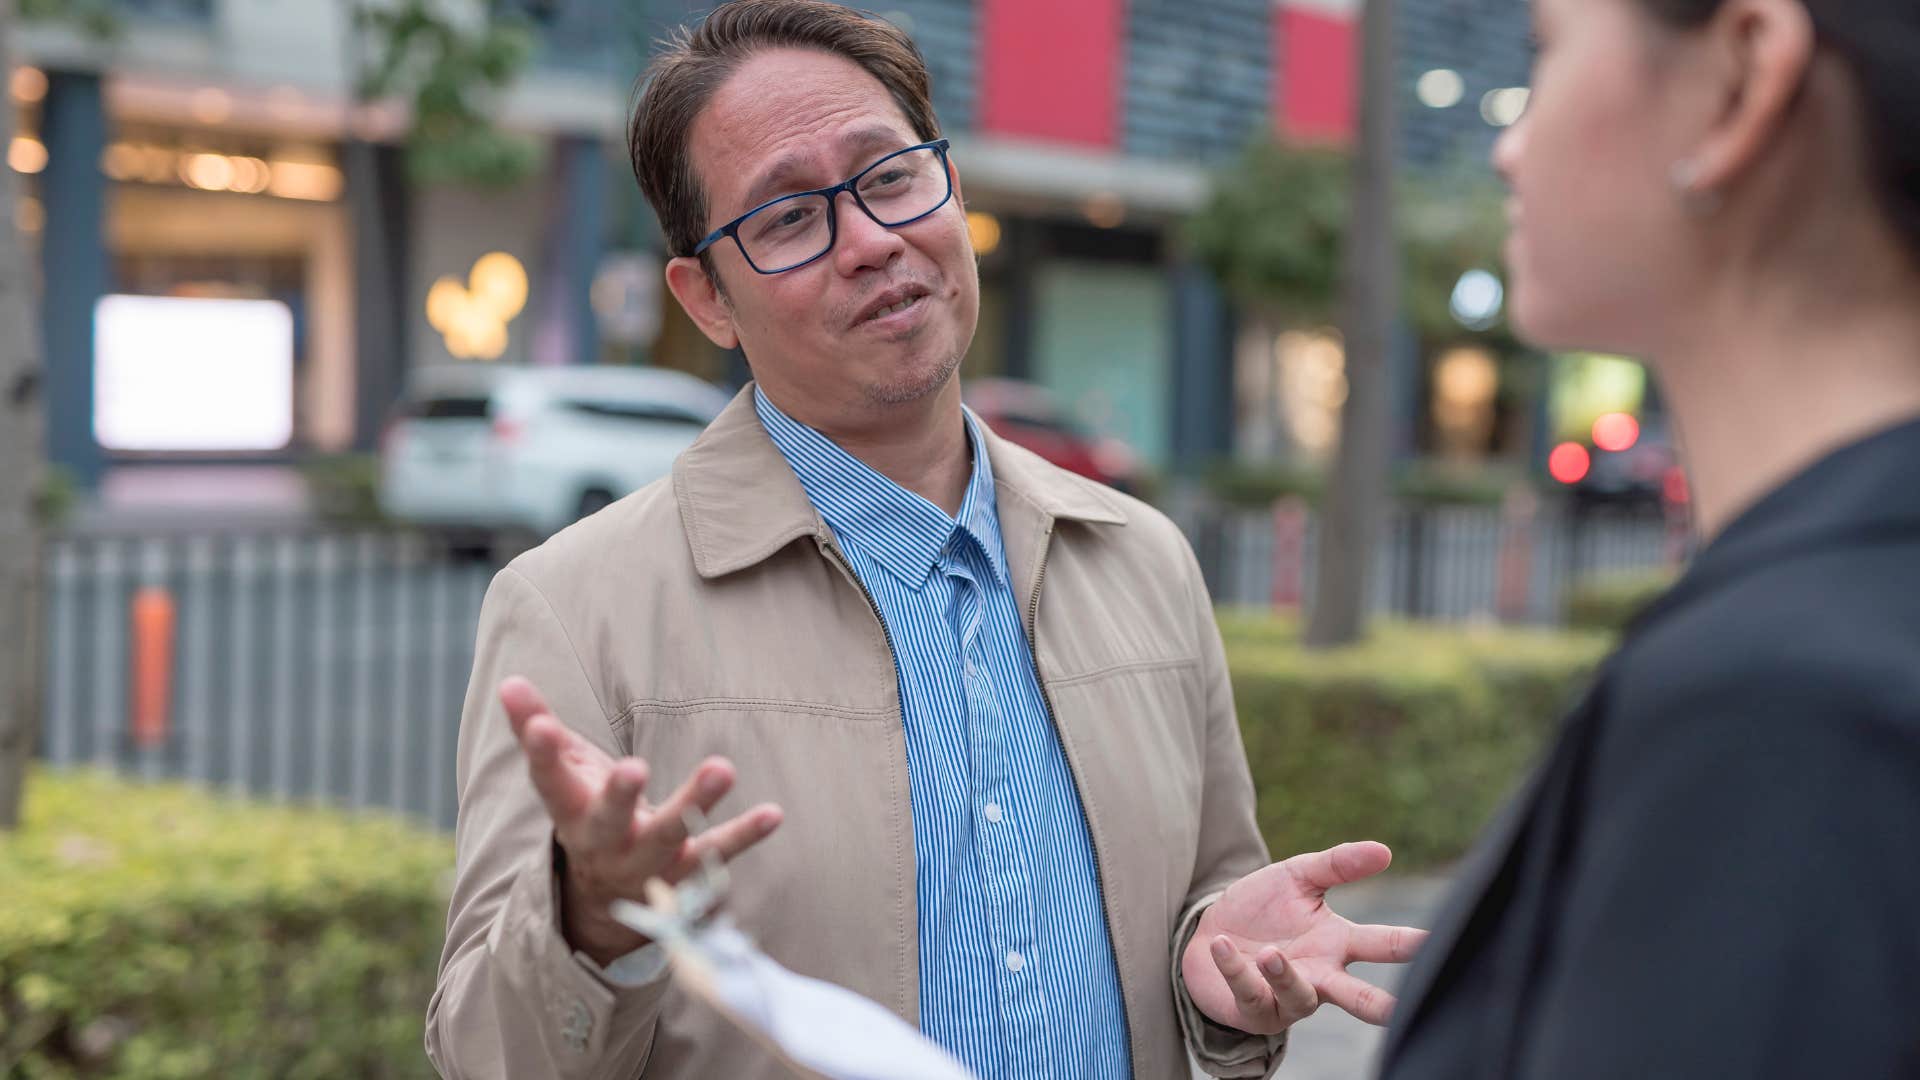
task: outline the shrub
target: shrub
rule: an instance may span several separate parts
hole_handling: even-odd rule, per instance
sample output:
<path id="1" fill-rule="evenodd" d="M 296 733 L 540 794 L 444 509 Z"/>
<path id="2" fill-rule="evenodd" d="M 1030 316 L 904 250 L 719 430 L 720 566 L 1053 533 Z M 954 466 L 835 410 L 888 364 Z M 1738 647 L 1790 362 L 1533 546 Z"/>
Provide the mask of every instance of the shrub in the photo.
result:
<path id="1" fill-rule="evenodd" d="M 169 785 L 139 785 L 92 775 L 39 772 L 31 779 L 21 831 L 0 840 L 0 1075 L 36 1080 L 72 1077 L 275 1079 L 432 1077 L 422 1046 L 422 1026 L 443 933 L 451 846 L 444 838 L 386 819 L 242 803 Z"/>
<path id="2" fill-rule="evenodd" d="M 1619 633 L 1648 605 L 1669 590 L 1675 581 L 1674 573 L 1664 570 L 1601 576 L 1578 584 L 1568 590 L 1566 606 L 1568 624 L 1577 628 Z"/>
<path id="3" fill-rule="evenodd" d="M 1224 611 L 1221 619 L 1264 834 L 1276 859 L 1355 839 L 1378 839 L 1394 849 L 1398 866 L 1429 866 L 1461 856 L 1521 776 L 1608 648 L 1609 638 L 1589 633 L 1377 623 L 1371 638 L 1360 646 L 1313 654 L 1301 649 L 1292 620 Z"/>

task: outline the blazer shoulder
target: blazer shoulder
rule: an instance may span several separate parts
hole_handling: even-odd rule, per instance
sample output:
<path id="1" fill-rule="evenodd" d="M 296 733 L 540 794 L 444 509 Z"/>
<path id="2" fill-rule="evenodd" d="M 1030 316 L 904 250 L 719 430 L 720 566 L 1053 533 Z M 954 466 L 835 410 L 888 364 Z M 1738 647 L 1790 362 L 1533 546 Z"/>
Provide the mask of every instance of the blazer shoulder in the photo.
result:
<path id="1" fill-rule="evenodd" d="M 1754 572 L 1686 602 L 1642 628 L 1623 647 L 1609 682 L 1616 712 L 1652 714 L 1707 706 L 1777 713 L 1785 706 L 1816 708 L 1828 716 L 1857 715 L 1896 720 L 1920 733 L 1920 633 L 1920 591 L 1901 585 L 1908 563 L 1873 553 L 1838 551 L 1786 562 Z"/>

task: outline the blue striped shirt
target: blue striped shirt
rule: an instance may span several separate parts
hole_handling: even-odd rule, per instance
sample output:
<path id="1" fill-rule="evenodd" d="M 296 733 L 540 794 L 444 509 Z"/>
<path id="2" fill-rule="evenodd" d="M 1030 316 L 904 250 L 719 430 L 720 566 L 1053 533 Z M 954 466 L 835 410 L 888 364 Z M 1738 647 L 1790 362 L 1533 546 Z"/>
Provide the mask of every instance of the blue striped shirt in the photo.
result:
<path id="1" fill-rule="evenodd" d="M 877 606 L 893 646 L 904 722 L 915 840 L 922 1030 L 985 1080 L 1130 1077 L 1126 1020 L 1097 877 L 1093 847 L 1075 785 L 1042 696 L 1005 562 L 991 467 L 972 416 L 966 419 L 975 462 L 958 519 L 881 475 L 817 432 L 784 415 L 756 389 L 758 416 L 832 531 L 848 563 Z"/>

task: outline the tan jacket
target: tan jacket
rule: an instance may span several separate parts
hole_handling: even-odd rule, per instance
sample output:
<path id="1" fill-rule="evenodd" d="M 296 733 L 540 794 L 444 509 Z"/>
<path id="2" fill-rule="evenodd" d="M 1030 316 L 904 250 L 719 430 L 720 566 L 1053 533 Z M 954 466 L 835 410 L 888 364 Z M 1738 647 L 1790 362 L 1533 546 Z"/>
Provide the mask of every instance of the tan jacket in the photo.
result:
<path id="1" fill-rule="evenodd" d="M 782 828 L 732 865 L 729 908 L 737 923 L 782 965 L 850 988 L 917 1022 L 918 961 L 913 826 L 896 669 L 875 610 L 754 411 L 750 390 L 737 398 L 663 480 L 568 529 L 498 573 L 485 600 L 458 744 L 457 864 L 445 950 L 427 1021 L 427 1053 L 446 1078 L 752 1078 L 781 1076 L 772 1061 L 666 979 L 618 988 L 568 948 L 559 932 L 550 827 L 494 689 L 510 673 L 531 677 L 560 717 L 611 755 L 640 754 L 663 783 L 675 783 L 709 754 L 736 762 L 739 785 L 716 811 L 716 820 L 764 800 L 785 808 Z M 1162 514 L 987 435 L 1009 568 L 1043 686 L 1090 828 L 1126 1012 L 1135 1077 L 1187 1078 L 1189 1047 L 1217 1076 L 1270 1076 L 1284 1040 L 1243 1036 L 1203 1020 L 1180 987 L 1177 958 L 1200 912 L 1222 887 L 1267 862 L 1217 628 L 1197 565 L 1181 534 Z"/>

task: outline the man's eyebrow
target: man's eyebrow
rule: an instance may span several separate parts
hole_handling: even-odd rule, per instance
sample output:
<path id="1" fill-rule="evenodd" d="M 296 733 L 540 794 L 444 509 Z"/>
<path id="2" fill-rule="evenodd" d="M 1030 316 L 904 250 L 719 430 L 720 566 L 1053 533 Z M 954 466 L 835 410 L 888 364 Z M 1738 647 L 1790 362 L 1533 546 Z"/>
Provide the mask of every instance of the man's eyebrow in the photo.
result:
<path id="1" fill-rule="evenodd" d="M 787 189 L 795 175 L 803 172 L 813 159 L 812 155 L 794 151 L 777 159 L 750 185 L 740 210 L 744 212 L 782 195 L 793 193 Z M 899 131 L 885 126 L 873 126 L 856 130 L 843 137 L 842 145 L 854 151 L 882 153 L 900 149 L 912 144 L 905 141 Z M 863 168 L 869 163 L 863 160 L 858 167 Z"/>

